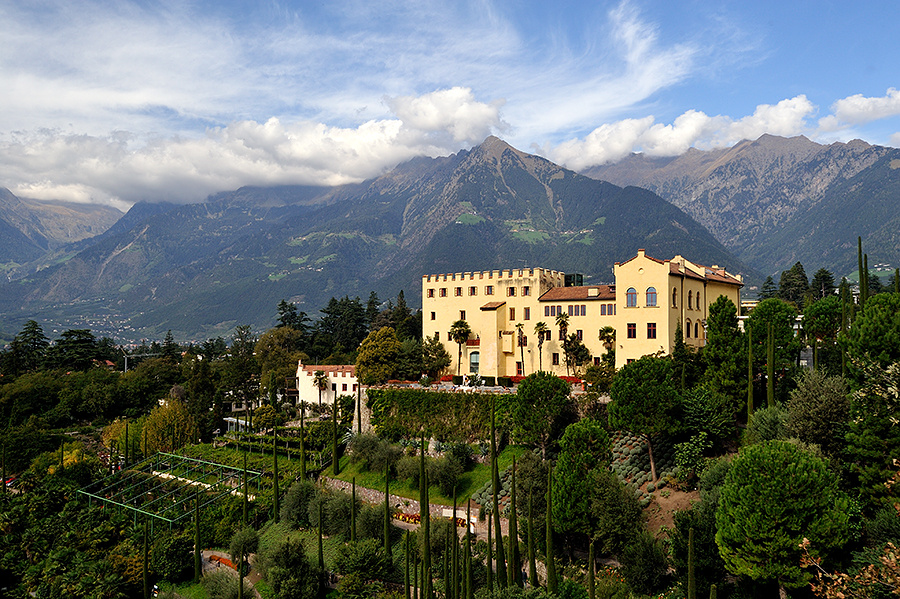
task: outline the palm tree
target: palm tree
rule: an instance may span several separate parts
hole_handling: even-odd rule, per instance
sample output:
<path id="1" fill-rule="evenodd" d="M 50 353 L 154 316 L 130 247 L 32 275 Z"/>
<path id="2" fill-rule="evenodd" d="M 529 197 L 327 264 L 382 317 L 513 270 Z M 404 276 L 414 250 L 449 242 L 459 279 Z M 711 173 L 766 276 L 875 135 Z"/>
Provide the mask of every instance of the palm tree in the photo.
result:
<path id="1" fill-rule="evenodd" d="M 569 319 L 569 315 L 564 312 L 560 312 L 556 318 L 556 323 L 560 330 L 560 344 L 564 343 L 567 337 L 568 325 Z"/>
<path id="2" fill-rule="evenodd" d="M 517 331 L 517 339 L 520 350 L 522 369 L 522 374 L 524 377 L 525 373 L 524 350 L 525 344 L 525 336 L 523 331 L 524 327 L 524 323 L 517 323 L 515 327 Z"/>
<path id="3" fill-rule="evenodd" d="M 616 332 L 614 327 L 610 326 L 605 326 L 600 329 L 598 338 L 606 350 L 605 358 L 608 362 L 612 354 L 611 353 L 614 347 L 616 338 Z"/>
<path id="4" fill-rule="evenodd" d="M 318 402 L 320 409 L 322 404 L 321 395 L 322 397 L 322 392 L 328 388 L 329 380 L 328 375 L 323 371 L 320 370 L 315 372 L 314 377 L 314 384 L 318 390 Z"/>
<path id="5" fill-rule="evenodd" d="M 458 375 L 460 375 L 462 350 L 462 346 L 468 339 L 472 331 L 468 324 L 465 320 L 456 320 L 451 326 L 449 333 L 452 340 L 457 343 L 459 347 L 458 364 Z"/>
<path id="6" fill-rule="evenodd" d="M 549 330 L 546 324 L 542 321 L 535 324 L 534 331 L 537 338 L 537 344 L 539 352 L 539 371 L 542 371 L 542 346 L 544 341 L 545 335 Z"/>

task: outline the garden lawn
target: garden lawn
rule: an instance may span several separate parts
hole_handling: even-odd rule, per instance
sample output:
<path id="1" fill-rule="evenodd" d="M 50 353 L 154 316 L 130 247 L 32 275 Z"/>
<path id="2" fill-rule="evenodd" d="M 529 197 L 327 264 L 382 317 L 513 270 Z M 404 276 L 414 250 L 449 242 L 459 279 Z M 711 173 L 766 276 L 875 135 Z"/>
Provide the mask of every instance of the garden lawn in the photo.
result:
<path id="1" fill-rule="evenodd" d="M 361 463 L 351 464 L 348 457 L 344 456 L 341 460 L 341 474 L 336 478 L 349 482 L 355 477 L 357 486 L 377 490 L 383 492 L 385 487 L 384 480 L 384 474 L 363 470 Z M 489 462 L 476 463 L 474 467 L 460 476 L 457 497 L 458 504 L 463 504 L 491 478 L 491 470 Z M 419 500 L 419 487 L 411 484 L 409 480 L 398 480 L 392 479 L 390 485 L 390 492 L 395 495 L 414 500 Z M 512 464 L 513 456 L 517 459 L 530 450 L 526 447 L 520 446 L 508 446 L 501 453 L 499 457 L 499 468 L 501 472 Z M 442 495 L 436 485 L 432 485 L 429 489 L 430 502 L 435 504 L 452 505 L 454 498 Z M 330 470 L 324 474 L 330 477 Z"/>

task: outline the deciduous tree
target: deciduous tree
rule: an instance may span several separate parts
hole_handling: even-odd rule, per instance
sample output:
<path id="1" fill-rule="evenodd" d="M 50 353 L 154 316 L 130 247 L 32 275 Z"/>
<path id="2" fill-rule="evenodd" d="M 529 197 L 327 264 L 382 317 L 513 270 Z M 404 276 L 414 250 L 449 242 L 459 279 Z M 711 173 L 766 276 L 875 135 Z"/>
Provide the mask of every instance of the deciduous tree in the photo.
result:
<path id="1" fill-rule="evenodd" d="M 392 376 L 396 366 L 396 362 L 401 350 L 401 344 L 392 328 L 385 327 L 371 333 L 361 343 L 356 365 L 358 379 L 368 385 L 386 383 Z"/>
<path id="2" fill-rule="evenodd" d="M 679 403 L 678 391 L 675 385 L 671 359 L 651 356 L 645 356 L 624 366 L 614 378 L 610 394 L 612 401 L 609 405 L 610 426 L 628 430 L 643 437 L 648 446 L 653 481 L 658 480 L 653 452 L 653 437 L 659 434 L 671 433 L 675 431 L 677 425 L 675 410 Z"/>
<path id="3" fill-rule="evenodd" d="M 571 387 L 567 382 L 550 373 L 540 372 L 527 376 L 519 385 L 516 394 L 510 398 L 510 411 L 512 432 L 518 442 L 540 448 L 545 459 L 547 450 L 561 430 L 565 415 L 571 410 L 571 402 L 569 396 Z"/>

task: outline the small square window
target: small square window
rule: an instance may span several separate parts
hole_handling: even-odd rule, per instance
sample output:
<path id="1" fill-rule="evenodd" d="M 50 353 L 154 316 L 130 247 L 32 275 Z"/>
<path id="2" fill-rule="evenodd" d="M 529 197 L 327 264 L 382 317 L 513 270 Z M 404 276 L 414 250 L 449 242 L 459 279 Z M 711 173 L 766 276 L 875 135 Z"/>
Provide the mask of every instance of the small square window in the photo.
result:
<path id="1" fill-rule="evenodd" d="M 442 297 L 447 297 L 447 288 L 441 288 L 439 291 L 439 296 Z"/>
<path id="2" fill-rule="evenodd" d="M 473 296 L 477 295 L 477 288 L 474 286 L 470 286 L 469 289 L 469 296 Z"/>
<path id="3" fill-rule="evenodd" d="M 628 323 L 627 326 L 627 338 L 632 339 L 636 338 L 636 323 Z"/>
<path id="4" fill-rule="evenodd" d="M 522 295 L 525 296 L 530 296 L 530 286 L 523 286 L 522 291 Z"/>
<path id="5" fill-rule="evenodd" d="M 489 296 L 494 294 L 494 288 L 492 285 L 488 285 L 486 286 L 485 287 L 485 295 Z"/>
<path id="6" fill-rule="evenodd" d="M 433 298 L 434 296 L 434 289 L 428 289 L 427 292 L 427 297 L 429 298 Z"/>
<path id="7" fill-rule="evenodd" d="M 560 363 L 560 358 L 559 353 L 553 353 L 552 356 L 552 365 L 558 366 Z"/>
<path id="8" fill-rule="evenodd" d="M 508 287 L 507 290 L 507 296 L 512 297 L 516 296 L 516 288 L 514 287 Z"/>
<path id="9" fill-rule="evenodd" d="M 647 339 L 656 339 L 657 335 L 656 323 L 647 323 Z"/>

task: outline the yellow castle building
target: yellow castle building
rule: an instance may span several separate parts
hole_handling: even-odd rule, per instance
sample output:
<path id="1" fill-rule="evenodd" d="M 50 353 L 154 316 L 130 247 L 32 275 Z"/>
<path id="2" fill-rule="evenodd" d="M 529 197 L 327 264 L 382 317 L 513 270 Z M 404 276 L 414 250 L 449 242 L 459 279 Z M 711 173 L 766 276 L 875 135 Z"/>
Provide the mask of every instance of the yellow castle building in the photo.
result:
<path id="1" fill-rule="evenodd" d="M 654 259 L 639 250 L 636 256 L 625 262 L 615 264 L 615 285 L 581 285 L 580 276 L 542 268 L 501 269 L 488 271 L 422 275 L 423 336 L 437 336 L 452 357 L 451 374 L 478 374 L 489 377 L 525 375 L 542 370 L 563 376 L 567 374 L 563 341 L 566 335 L 576 335 L 587 347 L 594 363 L 599 363 L 609 344 L 608 327 L 615 329 L 616 368 L 647 354 L 672 352 L 677 324 L 682 324 L 686 344 L 701 348 L 705 338 L 704 327 L 709 305 L 721 295 L 729 297 L 736 306 L 740 305 L 741 276 L 730 274 L 718 266 L 706 267 L 676 256 L 670 260 Z M 452 325 L 459 320 L 465 321 L 471 330 L 468 340 L 461 346 L 454 341 L 450 333 Z"/>

